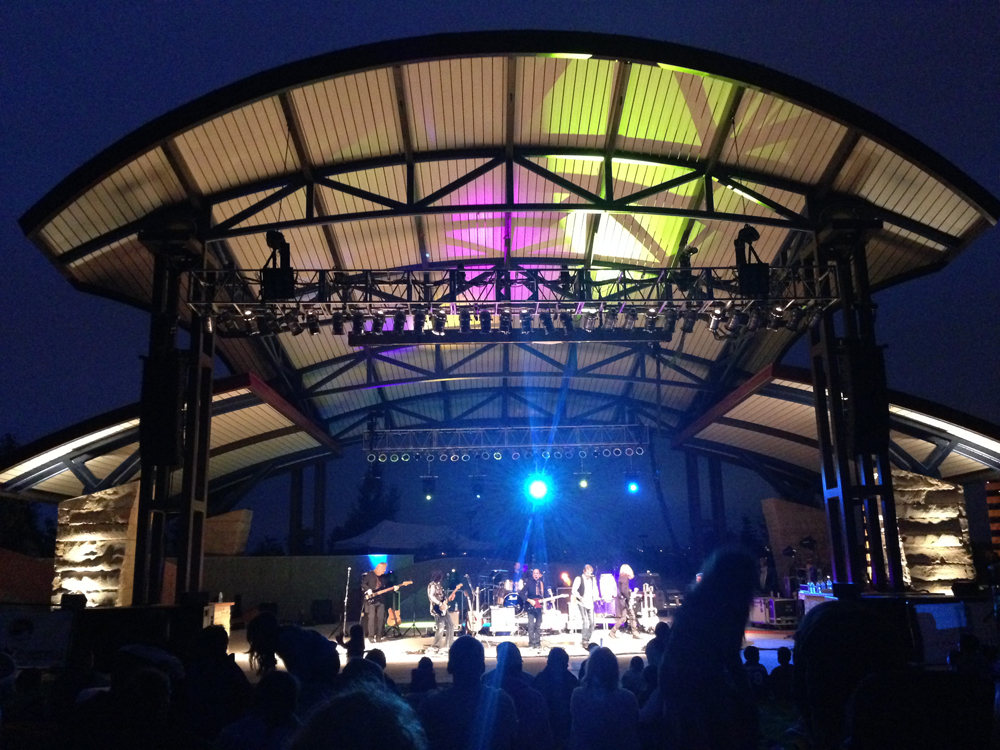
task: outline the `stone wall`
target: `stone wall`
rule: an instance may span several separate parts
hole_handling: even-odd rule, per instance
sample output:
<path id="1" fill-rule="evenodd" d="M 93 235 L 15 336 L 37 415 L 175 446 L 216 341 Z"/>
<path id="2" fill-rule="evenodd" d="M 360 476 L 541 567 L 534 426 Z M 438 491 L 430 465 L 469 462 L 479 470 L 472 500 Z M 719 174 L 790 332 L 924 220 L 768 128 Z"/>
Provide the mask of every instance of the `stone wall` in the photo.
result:
<path id="1" fill-rule="evenodd" d="M 951 584 L 960 581 L 971 581 L 975 578 L 963 490 L 947 482 L 929 477 L 893 469 L 893 482 L 898 524 L 904 557 L 904 576 L 912 590 L 951 594 Z"/>
<path id="2" fill-rule="evenodd" d="M 58 604 L 63 593 L 85 594 L 88 606 L 126 606 L 131 603 L 131 586 L 134 563 L 135 525 L 134 512 L 137 508 L 138 483 L 134 482 L 104 491 L 63 501 L 58 505 L 58 521 L 52 597 L 53 604 Z"/>

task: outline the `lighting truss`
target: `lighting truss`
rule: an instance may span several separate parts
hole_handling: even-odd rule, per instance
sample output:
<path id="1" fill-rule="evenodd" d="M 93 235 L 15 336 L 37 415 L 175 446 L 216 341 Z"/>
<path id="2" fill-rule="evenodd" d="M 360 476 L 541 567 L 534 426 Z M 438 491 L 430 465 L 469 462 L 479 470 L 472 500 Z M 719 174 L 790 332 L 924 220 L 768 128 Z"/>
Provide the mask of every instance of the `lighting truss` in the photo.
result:
<path id="1" fill-rule="evenodd" d="M 602 456 L 605 450 L 611 451 L 609 455 L 642 455 L 649 443 L 649 430 L 645 425 L 600 425 L 545 427 L 522 427 L 435 429 L 377 430 L 365 434 L 362 440 L 363 450 L 378 454 L 421 453 L 446 454 L 466 452 L 475 456 L 485 451 L 491 454 L 506 450 L 531 450 L 552 455 L 557 451 L 568 457 L 567 449 L 574 449 L 571 455 L 591 455 L 595 448 Z"/>
<path id="2" fill-rule="evenodd" d="M 838 300 L 837 278 L 832 265 L 820 264 L 768 268 L 769 288 L 766 296 L 751 297 L 741 291 L 738 267 L 652 268 L 590 268 L 581 265 L 555 264 L 505 268 L 500 265 L 481 267 L 459 266 L 429 270 L 286 270 L 294 280 L 291 296 L 278 298 L 262 287 L 262 271 L 230 270 L 192 270 L 187 305 L 204 317 L 215 317 L 222 337 L 246 337 L 294 331 L 290 323 L 313 316 L 328 324 L 336 314 L 341 319 L 383 320 L 411 316 L 446 317 L 445 326 L 438 330 L 353 326 L 348 339 L 351 346 L 387 343 L 472 343 L 488 339 L 496 343 L 513 340 L 671 340 L 674 326 L 657 323 L 698 316 L 709 321 L 712 310 L 723 310 L 727 316 L 748 315 L 755 309 L 780 310 L 791 322 L 814 318 Z M 469 315 L 508 321 L 517 315 L 520 326 L 461 326 Z M 558 329 L 546 323 L 554 318 L 562 323 Z M 644 316 L 643 327 L 633 325 L 640 314 Z M 743 330 L 728 326 L 726 332 Z"/>

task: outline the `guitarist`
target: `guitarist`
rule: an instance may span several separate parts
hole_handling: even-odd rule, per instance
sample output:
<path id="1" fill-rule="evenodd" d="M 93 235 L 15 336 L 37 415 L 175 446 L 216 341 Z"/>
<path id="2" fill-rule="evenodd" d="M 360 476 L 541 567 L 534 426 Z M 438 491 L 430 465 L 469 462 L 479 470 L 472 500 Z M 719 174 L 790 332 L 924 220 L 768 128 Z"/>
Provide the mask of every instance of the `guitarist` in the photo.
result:
<path id="1" fill-rule="evenodd" d="M 528 582 L 525 592 L 525 598 L 527 602 L 528 636 L 528 649 L 541 649 L 541 626 L 545 594 L 543 575 L 539 568 L 532 571 L 532 580 Z"/>
<path id="2" fill-rule="evenodd" d="M 572 599 L 578 606 L 581 618 L 582 631 L 581 636 L 581 645 L 584 649 L 588 648 L 595 626 L 595 602 L 599 597 L 597 581 L 592 565 L 586 564 L 581 575 L 576 577 L 572 585 Z"/>
<path id="3" fill-rule="evenodd" d="M 450 651 L 453 639 L 453 629 L 451 625 L 449 613 L 449 602 L 453 601 L 461 584 L 449 594 L 445 590 L 442 585 L 443 571 L 436 570 L 431 573 L 431 580 L 427 587 L 427 593 L 430 604 L 430 612 L 435 622 L 435 634 L 433 644 L 428 650 L 429 652 L 440 653 L 442 639 L 444 639 L 446 651 Z"/>
<path id="4" fill-rule="evenodd" d="M 388 565 L 384 562 L 380 562 L 373 571 L 368 571 L 362 576 L 361 585 L 364 598 L 363 611 L 367 621 L 367 637 L 370 642 L 377 643 L 382 640 L 386 609 L 384 598 L 386 592 L 382 592 L 382 577 L 386 571 Z M 391 590 L 398 590 L 400 586 L 393 586 Z"/>

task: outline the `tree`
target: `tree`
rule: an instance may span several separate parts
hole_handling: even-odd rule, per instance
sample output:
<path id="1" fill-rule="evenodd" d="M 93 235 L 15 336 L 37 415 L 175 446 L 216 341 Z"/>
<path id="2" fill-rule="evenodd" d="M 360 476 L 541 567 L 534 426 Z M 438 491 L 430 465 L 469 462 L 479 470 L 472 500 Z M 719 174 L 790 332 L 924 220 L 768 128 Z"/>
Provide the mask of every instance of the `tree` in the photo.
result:
<path id="1" fill-rule="evenodd" d="M 333 529 L 330 536 L 330 543 L 350 538 L 369 530 L 384 520 L 393 520 L 398 512 L 400 501 L 400 492 L 396 484 L 386 488 L 380 473 L 376 468 L 370 467 L 363 479 L 356 499 L 344 524 Z"/>
<path id="2" fill-rule="evenodd" d="M 0 498 L 0 547 L 31 556 L 50 557 L 54 556 L 55 544 L 55 528 L 51 520 L 45 521 L 39 518 L 35 504 L 29 501 L 10 498 Z M 0 439 L 0 466 L 5 465 L 5 457 L 11 454 L 19 447 L 18 442 L 11 433 L 6 433 Z"/>

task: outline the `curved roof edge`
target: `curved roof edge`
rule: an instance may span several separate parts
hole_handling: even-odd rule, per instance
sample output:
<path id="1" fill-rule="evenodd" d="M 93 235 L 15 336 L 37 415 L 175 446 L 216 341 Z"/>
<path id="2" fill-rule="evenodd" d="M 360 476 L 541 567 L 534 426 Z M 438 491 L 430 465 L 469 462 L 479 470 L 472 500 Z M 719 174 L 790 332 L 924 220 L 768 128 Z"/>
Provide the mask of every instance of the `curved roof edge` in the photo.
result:
<path id="1" fill-rule="evenodd" d="M 201 96 L 135 129 L 72 172 L 22 215 L 18 223 L 28 237 L 83 192 L 134 155 L 149 150 L 175 134 L 192 127 L 220 113 L 278 92 L 342 74 L 376 67 L 450 57 L 529 54 L 552 50 L 656 64 L 673 64 L 767 90 L 838 120 L 844 125 L 859 128 L 886 147 L 913 160 L 972 203 L 995 225 L 1000 217 L 1000 201 L 975 180 L 930 147 L 866 109 L 824 89 L 773 69 L 720 53 L 652 39 L 585 32 L 528 30 L 439 34 L 385 41 L 318 55 L 260 72 Z"/>

